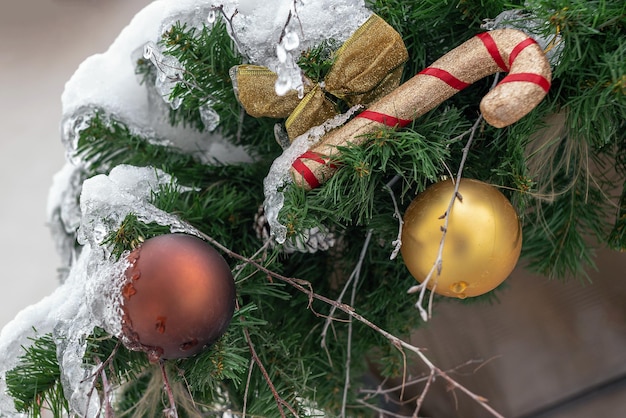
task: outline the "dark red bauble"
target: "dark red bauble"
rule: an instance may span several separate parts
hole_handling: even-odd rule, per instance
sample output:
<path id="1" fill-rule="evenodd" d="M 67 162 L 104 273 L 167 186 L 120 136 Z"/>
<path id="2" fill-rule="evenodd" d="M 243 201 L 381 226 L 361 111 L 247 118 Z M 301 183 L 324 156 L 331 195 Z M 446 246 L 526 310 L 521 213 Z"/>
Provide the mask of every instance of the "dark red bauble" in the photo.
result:
<path id="1" fill-rule="evenodd" d="M 181 234 L 167 234 L 148 239 L 127 257 L 131 264 L 125 272 L 126 282 L 122 290 L 122 328 L 124 344 L 131 349 L 145 351 L 151 361 L 187 357 L 197 354 L 220 337 L 226 330 L 234 313 L 236 293 L 232 273 L 224 258 L 211 246 L 202 240 L 193 236 Z"/>

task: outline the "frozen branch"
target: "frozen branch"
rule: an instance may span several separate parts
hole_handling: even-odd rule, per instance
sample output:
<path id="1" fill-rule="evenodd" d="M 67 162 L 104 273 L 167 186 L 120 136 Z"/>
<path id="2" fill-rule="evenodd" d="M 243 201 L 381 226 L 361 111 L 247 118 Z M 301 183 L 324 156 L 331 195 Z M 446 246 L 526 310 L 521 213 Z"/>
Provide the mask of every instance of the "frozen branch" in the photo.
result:
<path id="1" fill-rule="evenodd" d="M 235 44 L 238 51 L 243 51 L 242 45 L 238 38 L 233 26 L 233 18 L 240 12 L 236 8 L 231 16 L 226 15 L 223 5 L 212 7 L 207 18 L 209 23 L 213 23 L 216 18 L 216 11 L 219 11 L 222 16 L 227 23 L 230 30 L 229 33 L 232 39 Z"/>

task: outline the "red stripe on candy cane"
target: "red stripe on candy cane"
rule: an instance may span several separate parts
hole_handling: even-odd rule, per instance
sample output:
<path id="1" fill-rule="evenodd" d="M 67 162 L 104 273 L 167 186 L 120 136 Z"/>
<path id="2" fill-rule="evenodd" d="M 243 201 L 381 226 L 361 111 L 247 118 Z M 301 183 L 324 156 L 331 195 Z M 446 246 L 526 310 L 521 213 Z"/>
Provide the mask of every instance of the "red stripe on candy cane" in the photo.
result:
<path id="1" fill-rule="evenodd" d="M 488 32 L 484 32 L 475 36 L 481 40 L 483 44 L 495 62 L 502 71 L 507 72 L 509 71 L 509 68 L 504 61 L 496 44 L 492 37 Z"/>
<path id="2" fill-rule="evenodd" d="M 303 160 L 310 160 L 323 165 L 328 164 L 320 155 L 309 150 L 296 159 L 292 164 L 292 166 L 297 172 L 301 174 L 303 178 L 306 182 L 312 189 L 320 186 L 320 183 L 316 176 L 306 164 L 304 164 Z M 334 169 L 337 168 L 335 164 L 330 163 L 329 166 Z"/>
<path id="3" fill-rule="evenodd" d="M 437 68 L 432 67 L 428 67 L 417 74 L 420 75 L 426 75 L 433 76 L 440 79 L 453 88 L 457 90 L 462 90 L 470 86 L 470 84 L 462 81 L 457 78 L 450 73 L 444 70 Z"/>
<path id="4" fill-rule="evenodd" d="M 510 82 L 530 82 L 539 86 L 546 92 L 548 92 L 551 84 L 546 78 L 540 75 L 532 73 L 517 73 L 507 75 L 499 84 Z"/>
<path id="5" fill-rule="evenodd" d="M 519 54 L 520 53 L 527 47 L 531 45 L 536 44 L 536 41 L 532 38 L 528 38 L 516 45 L 512 50 L 509 56 L 509 66 L 512 66 L 515 60 Z"/>
<path id="6" fill-rule="evenodd" d="M 385 125 L 392 128 L 399 127 L 404 127 L 408 125 L 413 121 L 405 119 L 400 119 L 392 116 L 370 110 L 366 110 L 355 117 L 368 119 Z"/>

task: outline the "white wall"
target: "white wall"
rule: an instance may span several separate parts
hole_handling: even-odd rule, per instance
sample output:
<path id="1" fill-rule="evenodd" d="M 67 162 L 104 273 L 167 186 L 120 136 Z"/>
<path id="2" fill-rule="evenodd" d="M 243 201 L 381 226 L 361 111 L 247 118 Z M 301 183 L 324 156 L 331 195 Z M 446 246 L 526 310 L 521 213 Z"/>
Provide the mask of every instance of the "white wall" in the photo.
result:
<path id="1" fill-rule="evenodd" d="M 64 150 L 60 142 L 61 96 L 65 83 L 84 59 L 92 54 L 105 51 L 122 29 L 150 0 L 2 0 L 0 6 L 0 329 L 22 309 L 52 292 L 57 285 L 57 268 L 61 265 L 45 222 L 47 195 L 53 176 L 64 164 Z"/>

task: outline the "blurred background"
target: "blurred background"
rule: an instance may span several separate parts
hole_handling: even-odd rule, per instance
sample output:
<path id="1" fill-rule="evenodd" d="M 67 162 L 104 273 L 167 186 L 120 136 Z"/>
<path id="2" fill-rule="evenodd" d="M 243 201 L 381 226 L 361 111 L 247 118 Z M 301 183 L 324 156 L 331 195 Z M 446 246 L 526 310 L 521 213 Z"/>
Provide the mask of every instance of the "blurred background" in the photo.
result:
<path id="1" fill-rule="evenodd" d="M 520 266 L 508 281 L 509 289 L 501 294 L 499 304 L 468 306 L 456 303 L 438 305 L 430 326 L 415 332 L 413 344 L 428 349 L 428 356 L 443 369 L 451 369 L 469 360 L 489 360 L 484 364 L 457 371 L 455 376 L 478 394 L 486 396 L 494 407 L 508 417 L 543 418 L 601 417 L 612 418 L 626 417 L 626 254 L 601 250 L 597 259 L 598 271 L 591 272 L 592 284 L 574 279 L 564 283 L 529 274 Z M 57 285 L 57 268 L 61 265 L 46 225 L 47 194 L 54 174 L 64 165 L 65 155 L 60 141 L 61 95 L 65 83 L 84 59 L 92 54 L 105 51 L 132 16 L 152 0 L 4 0 L 0 4 L 0 179 L 1 188 L 0 221 L 0 258 L 2 287 L 0 293 L 0 327 L 4 326 L 23 308 L 51 293 Z M 438 417 L 486 417 L 488 413 L 462 395 L 456 396 L 438 381 L 427 398 L 423 414 Z"/>
<path id="2" fill-rule="evenodd" d="M 65 163 L 64 149 L 60 141 L 59 126 L 61 119 L 61 96 L 66 82 L 85 58 L 96 53 L 104 52 L 135 14 L 152 0 L 5 0 L 0 3 L 0 180 L 1 187 L 0 222 L 0 257 L 2 288 L 0 292 L 0 329 L 23 308 L 50 294 L 57 285 L 57 269 L 61 265 L 46 225 L 46 211 L 48 190 L 52 183 L 52 177 Z"/>

